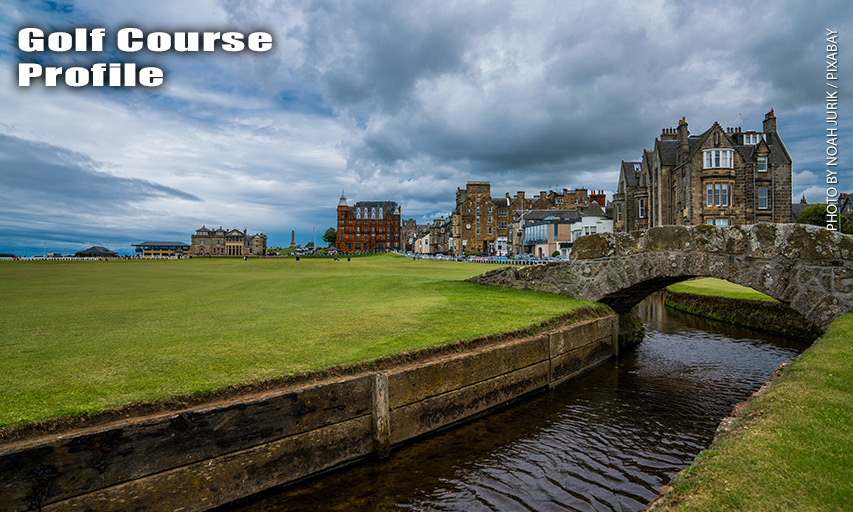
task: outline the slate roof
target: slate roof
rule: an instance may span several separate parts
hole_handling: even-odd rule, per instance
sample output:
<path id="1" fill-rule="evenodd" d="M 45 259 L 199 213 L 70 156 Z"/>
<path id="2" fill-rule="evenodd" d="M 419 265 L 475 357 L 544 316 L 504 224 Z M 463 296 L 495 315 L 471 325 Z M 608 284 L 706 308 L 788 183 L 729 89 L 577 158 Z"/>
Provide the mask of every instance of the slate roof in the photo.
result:
<path id="1" fill-rule="evenodd" d="M 638 162 L 624 162 L 623 160 L 622 165 L 621 173 L 627 187 L 638 187 L 638 181 L 639 173 L 635 171 L 635 164 L 639 166 L 642 163 Z"/>
<path id="2" fill-rule="evenodd" d="M 753 154 L 758 144 L 743 145 L 743 132 L 727 133 L 716 121 L 709 129 L 699 135 L 689 135 L 688 140 L 688 151 L 691 158 L 700 150 L 702 143 L 716 127 L 722 131 L 732 142 L 731 147 L 737 151 L 744 160 L 754 161 Z M 766 143 L 770 152 L 768 161 L 772 164 L 787 163 L 791 162 L 789 154 L 776 133 L 766 133 Z M 677 159 L 677 140 L 656 140 L 656 147 L 659 151 L 662 165 L 676 165 Z"/>
<path id="3" fill-rule="evenodd" d="M 585 210 L 583 214 L 584 217 L 605 217 L 607 216 L 600 206 L 597 202 L 592 202 Z"/>
<path id="4" fill-rule="evenodd" d="M 77 256 L 114 256 L 118 253 L 109 250 L 101 246 L 94 246 L 74 254 Z"/>
<path id="5" fill-rule="evenodd" d="M 162 247 L 167 246 L 165 247 L 178 246 L 190 246 L 191 244 L 186 243 L 182 242 L 172 241 L 147 241 L 137 244 L 130 244 L 137 247 L 146 246 L 158 246 Z"/>
<path id="6" fill-rule="evenodd" d="M 805 203 L 792 203 L 792 221 L 796 221 L 804 209 L 812 205 Z"/>
<path id="7" fill-rule="evenodd" d="M 398 206 L 397 202 L 389 201 L 357 201 L 351 208 L 381 208 L 387 211 L 387 210 L 394 211 Z"/>
<path id="8" fill-rule="evenodd" d="M 579 221 L 581 217 L 580 213 L 576 210 L 531 210 L 524 214 L 524 218 L 525 222 L 531 222 L 538 221 L 550 216 L 560 220 Z"/>

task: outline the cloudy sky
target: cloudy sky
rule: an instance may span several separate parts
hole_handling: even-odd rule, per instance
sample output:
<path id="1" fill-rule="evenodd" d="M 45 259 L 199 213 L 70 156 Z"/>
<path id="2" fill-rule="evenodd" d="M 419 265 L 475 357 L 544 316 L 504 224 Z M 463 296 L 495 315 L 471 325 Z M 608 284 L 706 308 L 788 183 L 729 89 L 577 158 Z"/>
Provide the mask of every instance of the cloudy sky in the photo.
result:
<path id="1" fill-rule="evenodd" d="M 494 195 L 579 187 L 615 191 L 620 161 L 637 160 L 664 128 L 685 117 L 696 134 L 715 122 L 759 130 L 766 111 L 775 108 L 779 132 L 794 160 L 794 195 L 816 202 L 824 198 L 826 29 L 839 30 L 842 188 L 853 191 L 853 146 L 847 150 L 853 123 L 853 27 L 850 2 L 706 2 L 490 1 L 154 0 L 139 2 L 0 0 L 0 23 L 5 34 L 0 53 L 0 252 L 72 251 L 98 244 L 128 254 L 131 243 L 147 240 L 189 241 L 191 232 L 203 225 L 267 233 L 270 246 L 289 245 L 291 229 L 303 244 L 335 223 L 335 207 L 343 189 L 350 200 L 393 200 L 402 204 L 404 216 L 424 222 L 452 210 L 456 189 L 469 180 L 490 180 Z M 126 53 L 114 50 L 115 33 L 126 26 L 152 31 L 266 31 L 274 36 L 270 52 Z M 18 62 L 36 62 L 48 66 L 89 66 L 97 62 L 131 62 L 164 69 L 165 84 L 157 88 L 18 87 Z M 49 32 L 104 26 L 108 45 L 105 52 L 25 53 L 16 47 L 19 29 L 34 26 Z"/>

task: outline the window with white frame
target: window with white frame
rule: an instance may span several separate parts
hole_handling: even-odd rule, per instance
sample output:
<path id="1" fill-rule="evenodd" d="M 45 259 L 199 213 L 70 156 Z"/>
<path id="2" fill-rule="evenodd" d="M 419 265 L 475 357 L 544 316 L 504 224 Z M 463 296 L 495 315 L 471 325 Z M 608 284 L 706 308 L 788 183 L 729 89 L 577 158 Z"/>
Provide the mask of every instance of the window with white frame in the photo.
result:
<path id="1" fill-rule="evenodd" d="M 757 160 L 757 170 L 760 172 L 765 172 L 768 170 L 767 163 L 767 157 L 758 157 Z"/>
<path id="2" fill-rule="evenodd" d="M 764 186 L 760 186 L 758 189 L 758 209 L 768 209 L 768 187 Z"/>
<path id="3" fill-rule="evenodd" d="M 720 150 L 704 150 L 704 168 L 729 168 L 733 167 L 733 150 L 729 149 L 724 149 Z"/>
<path id="4" fill-rule="evenodd" d="M 732 206 L 732 183 L 720 183 L 715 182 L 706 184 L 706 207 L 723 207 Z"/>
<path id="5" fill-rule="evenodd" d="M 744 134 L 744 145 L 754 145 L 758 143 L 759 139 L 759 134 L 757 133 L 748 133 Z"/>
<path id="6" fill-rule="evenodd" d="M 638 200 L 638 218 L 645 218 L 645 199 L 641 198 L 639 199 Z"/>

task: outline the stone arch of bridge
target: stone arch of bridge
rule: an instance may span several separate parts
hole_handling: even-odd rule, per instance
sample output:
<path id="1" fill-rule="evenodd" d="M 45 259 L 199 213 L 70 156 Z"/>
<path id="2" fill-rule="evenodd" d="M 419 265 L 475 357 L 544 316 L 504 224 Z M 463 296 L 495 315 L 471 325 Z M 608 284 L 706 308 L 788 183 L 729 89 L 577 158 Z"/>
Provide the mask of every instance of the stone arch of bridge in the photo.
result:
<path id="1" fill-rule="evenodd" d="M 479 283 L 550 292 L 608 304 L 618 313 L 625 313 L 651 293 L 672 284 L 695 277 L 715 277 L 755 289 L 788 305 L 823 331 L 839 315 L 853 310 L 853 238 L 813 226 L 761 224 L 720 228 L 707 225 L 658 227 L 635 233 L 604 233 L 580 238 L 575 242 L 570 261 L 531 267 L 510 267 L 491 271 L 471 279 Z"/>

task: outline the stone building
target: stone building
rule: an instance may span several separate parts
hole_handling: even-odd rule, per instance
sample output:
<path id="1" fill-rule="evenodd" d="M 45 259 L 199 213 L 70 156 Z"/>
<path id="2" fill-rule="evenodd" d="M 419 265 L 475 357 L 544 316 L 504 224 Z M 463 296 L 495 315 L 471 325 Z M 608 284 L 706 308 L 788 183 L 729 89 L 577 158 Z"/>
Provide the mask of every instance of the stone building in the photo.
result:
<path id="1" fill-rule="evenodd" d="M 843 215 L 849 218 L 853 215 L 853 196 L 851 196 L 847 193 L 840 193 L 838 203 L 838 212 Z"/>
<path id="2" fill-rule="evenodd" d="M 413 251 L 413 241 L 418 238 L 417 233 L 418 226 L 415 219 L 411 218 L 409 219 L 405 219 L 401 221 L 400 247 L 406 251 Z"/>
<path id="3" fill-rule="evenodd" d="M 241 231 L 237 229 L 225 230 L 221 227 L 217 229 L 211 229 L 203 226 L 192 235 L 189 253 L 193 256 L 266 256 L 267 237 L 262 233 L 249 236 L 245 230 Z"/>
<path id="4" fill-rule="evenodd" d="M 442 217 L 433 221 L 429 226 L 429 234 L 430 248 L 429 252 L 433 254 L 448 254 L 450 251 L 450 245 L 452 226 L 451 218 L 446 219 Z"/>
<path id="5" fill-rule="evenodd" d="M 619 183 L 613 201 L 613 208 L 614 230 L 623 232 L 640 230 L 648 228 L 648 196 L 647 175 L 642 172 L 642 162 L 628 162 L 622 161 L 621 165 Z"/>
<path id="6" fill-rule="evenodd" d="M 346 198 L 342 192 L 337 209 L 337 237 L 336 246 L 339 251 L 348 253 L 365 251 L 388 250 L 399 250 L 401 246 L 401 212 L 400 207 L 396 202 L 388 201 L 360 201 L 356 203 L 352 207 L 348 206 Z"/>
<path id="7" fill-rule="evenodd" d="M 683 118 L 676 128 L 664 128 L 653 149 L 644 151 L 641 162 L 623 162 L 617 192 L 614 196 L 614 223 L 618 231 L 630 231 L 664 225 L 692 225 L 704 223 L 720 226 L 788 222 L 791 217 L 791 196 L 792 160 L 777 132 L 777 118 L 772 110 L 766 114 L 761 131 L 743 131 L 740 127 L 724 129 L 716 122 L 706 131 L 698 135 L 690 135 L 687 121 Z"/>
<path id="8" fill-rule="evenodd" d="M 469 181 L 464 189 L 458 188 L 456 195 L 456 206 L 450 218 L 450 238 L 447 244 L 447 252 L 458 255 L 468 252 L 474 252 L 486 255 L 504 255 L 521 253 L 523 236 L 521 229 L 525 213 L 531 210 L 551 210 L 566 211 L 583 210 L 590 205 L 590 193 L 586 188 L 564 189 L 560 192 L 552 190 L 548 192 L 541 191 L 538 196 L 527 197 L 524 191 L 518 191 L 514 197 L 507 192 L 504 197 L 492 197 L 489 181 Z"/>

